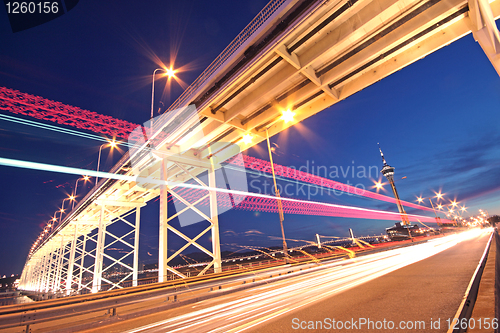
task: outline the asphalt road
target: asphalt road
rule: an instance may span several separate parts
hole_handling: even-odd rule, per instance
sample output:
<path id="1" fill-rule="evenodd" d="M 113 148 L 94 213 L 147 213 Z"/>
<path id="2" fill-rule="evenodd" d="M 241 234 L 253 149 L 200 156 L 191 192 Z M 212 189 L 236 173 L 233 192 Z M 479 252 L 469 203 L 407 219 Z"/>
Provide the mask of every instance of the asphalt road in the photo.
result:
<path id="1" fill-rule="evenodd" d="M 358 328 L 331 330 L 341 332 L 447 332 L 448 326 L 447 319 L 453 318 L 461 302 L 466 289 L 484 250 L 489 236 L 484 234 L 477 238 L 463 242 L 451 248 L 426 259 L 400 269 L 339 294 L 327 298 L 255 326 L 250 332 L 316 332 L 327 331 L 328 323 L 333 324 L 332 318 L 340 328 L 339 320 L 350 327 L 355 321 Z M 390 321 L 394 322 L 394 329 L 389 329 Z M 316 321 L 322 322 L 324 329 L 318 329 L 322 327 Z M 374 323 L 368 328 L 369 319 Z M 377 330 L 376 324 L 383 328 Z M 441 323 L 438 327 L 437 319 Z M 401 321 L 403 326 L 399 327 Z"/>
<path id="2" fill-rule="evenodd" d="M 348 260 L 325 263 L 305 271 L 287 274 L 288 278 L 226 295 L 219 295 L 215 292 L 211 299 L 109 326 L 95 331 L 120 332 L 167 332 L 310 332 L 323 331 L 319 323 L 323 324 L 323 330 L 333 323 L 332 318 L 345 324 L 349 320 L 349 329 L 344 328 L 336 331 L 355 332 L 387 331 L 412 332 L 446 332 L 448 324 L 445 320 L 454 316 L 486 245 L 489 233 L 479 235 L 480 229 L 466 233 L 435 239 L 413 246 L 380 252 Z M 405 328 L 398 329 L 401 321 L 405 323 Z M 373 323 L 373 329 L 368 328 L 367 322 Z M 394 322 L 394 329 L 388 329 Z"/>

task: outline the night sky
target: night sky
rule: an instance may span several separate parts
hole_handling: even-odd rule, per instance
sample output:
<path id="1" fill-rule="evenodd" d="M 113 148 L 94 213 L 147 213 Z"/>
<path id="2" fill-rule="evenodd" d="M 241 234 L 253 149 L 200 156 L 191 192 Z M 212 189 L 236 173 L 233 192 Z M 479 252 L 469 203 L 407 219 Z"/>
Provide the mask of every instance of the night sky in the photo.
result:
<path id="1" fill-rule="evenodd" d="M 382 167 L 377 142 L 381 145 L 388 163 L 396 168 L 396 182 L 401 199 L 415 202 L 417 196 L 429 197 L 441 190 L 448 199 L 455 199 L 468 208 L 468 214 L 477 214 L 480 207 L 491 214 L 499 214 L 500 180 L 500 79 L 471 34 L 457 41 L 272 138 L 275 148 L 274 163 L 297 167 L 313 165 L 336 169 Z M 266 4 L 264 0 L 232 1 L 163 1 L 130 1 L 110 2 L 82 1 L 68 13 L 45 24 L 17 33 L 12 32 L 5 10 L 0 14 L 0 86 L 39 96 L 135 123 L 143 123 L 149 119 L 151 95 L 151 74 L 162 62 L 184 70 L 177 74 L 183 83 L 173 83 L 161 100 L 168 106 L 179 96 Z M 0 275 L 20 273 L 30 247 L 44 226 L 75 186 L 76 176 L 6 167 L 1 166 L 2 185 L 0 208 Z M 62 165 L 95 170 L 100 142 L 90 140 L 0 120 L 0 157 Z M 267 246 L 279 244 L 280 228 L 277 214 L 232 211 L 221 215 L 221 242 L 225 249 L 236 249 L 228 244 Z M 312 241 L 315 233 L 331 236 L 345 236 L 351 227 L 357 235 L 381 233 L 394 222 L 387 221 L 289 215 L 284 217 L 287 238 Z M 157 261 L 158 202 L 152 202 L 143 210 L 140 258 L 144 264 Z M 320 201 L 396 211 L 396 206 L 347 196 L 324 195 L 311 198 Z M 363 186 L 371 190 L 380 173 L 365 177 L 339 172 L 337 181 Z M 100 168 L 108 171 L 121 156 L 119 152 L 104 149 Z M 264 144 L 246 152 L 252 156 L 268 160 Z M 92 185 L 80 183 L 78 193 L 80 199 Z M 164 79 L 156 82 L 158 91 L 166 84 Z"/>

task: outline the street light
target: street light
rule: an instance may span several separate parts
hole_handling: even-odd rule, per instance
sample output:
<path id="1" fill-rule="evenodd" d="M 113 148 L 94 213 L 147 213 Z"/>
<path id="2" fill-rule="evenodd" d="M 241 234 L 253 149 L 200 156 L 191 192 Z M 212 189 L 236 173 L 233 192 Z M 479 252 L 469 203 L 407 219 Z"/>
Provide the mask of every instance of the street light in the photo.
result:
<path id="1" fill-rule="evenodd" d="M 168 76 L 170 78 L 175 77 L 175 75 L 176 71 L 172 69 L 172 67 L 168 68 L 159 68 L 155 69 L 153 73 L 152 84 L 152 88 L 151 107 L 151 119 L 153 118 L 154 96 L 154 91 L 155 75 L 157 71 L 164 71 L 167 77 Z M 151 126 L 152 128 L 152 123 Z"/>
<path id="2" fill-rule="evenodd" d="M 62 208 L 58 211 L 60 211 L 59 224 L 60 226 L 61 221 L 62 213 L 64 213 L 64 203 L 66 200 L 70 200 L 72 201 L 76 198 L 72 195 L 71 195 L 67 198 L 63 199 L 62 206 Z"/>
<path id="3" fill-rule="evenodd" d="M 77 190 L 78 182 L 79 181 L 83 179 L 85 182 L 89 180 L 91 178 L 88 176 L 83 176 L 83 178 L 78 178 L 75 184 L 75 188 L 74 193 L 75 198 L 76 198 L 76 194 Z M 76 200 L 73 202 L 72 209 L 74 209 L 74 207 Z"/>
<path id="4" fill-rule="evenodd" d="M 253 138 L 254 137 L 250 134 L 246 134 L 242 137 L 242 141 L 246 144 L 250 144 L 252 142 Z"/>
<path id="5" fill-rule="evenodd" d="M 99 172 L 100 161 L 101 155 L 101 151 L 103 147 L 104 146 L 108 144 L 110 147 L 115 148 L 117 146 L 117 142 L 113 141 L 102 144 L 99 149 L 98 161 L 97 168 L 97 172 Z M 98 176 L 96 176 L 95 186 L 97 186 L 98 180 Z"/>
<path id="6" fill-rule="evenodd" d="M 295 114 L 292 110 L 288 109 L 282 112 L 282 116 L 280 117 L 285 123 L 292 122 Z"/>
<path id="7" fill-rule="evenodd" d="M 284 219 L 283 209 L 279 191 L 277 187 L 276 177 L 275 176 L 274 165 L 272 157 L 272 152 L 271 150 L 268 130 L 266 127 L 266 135 L 268 151 L 269 151 L 270 162 L 272 173 L 275 191 L 275 193 L 277 200 L 278 210 L 279 216 L 282 235 L 283 246 L 283 250 L 285 259 L 285 263 L 288 264 L 288 250 L 285 236 L 283 223 Z"/>

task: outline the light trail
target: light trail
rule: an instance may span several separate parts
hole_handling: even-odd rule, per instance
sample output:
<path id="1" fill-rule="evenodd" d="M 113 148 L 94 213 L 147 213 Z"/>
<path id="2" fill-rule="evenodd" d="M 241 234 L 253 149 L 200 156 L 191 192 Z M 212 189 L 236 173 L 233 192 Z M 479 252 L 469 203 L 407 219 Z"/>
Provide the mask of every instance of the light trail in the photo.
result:
<path id="1" fill-rule="evenodd" d="M 0 110 L 33 117 L 39 119 L 50 121 L 69 126 L 91 131 L 113 137 L 126 139 L 138 125 L 122 120 L 58 102 L 49 100 L 39 96 L 32 95 L 4 87 L 0 87 Z"/>
<path id="2" fill-rule="evenodd" d="M 61 127 L 25 119 L 0 114 L 0 120 L 7 121 L 24 125 L 56 132 L 101 142 L 107 142 L 108 140 L 104 137 L 93 134 L 86 133 Z M 245 163 L 248 167 L 244 169 L 242 168 L 233 167 L 229 163 L 225 167 L 232 170 L 254 174 L 262 177 L 273 178 L 270 174 L 265 172 L 261 172 L 262 166 L 266 167 L 264 160 L 253 159 L 249 162 Z M 296 178 L 290 179 L 278 175 L 276 178 L 287 182 L 300 183 L 307 185 L 305 186 L 321 189 L 332 189 L 331 187 L 312 184 L 295 179 Z M 140 148 L 140 145 L 133 145 L 128 142 L 124 142 L 118 141 L 118 144 L 130 148 Z M 342 188 L 334 189 L 341 191 L 348 192 L 342 185 Z M 278 164 L 275 168 L 280 169 L 285 168 Z M 154 149 L 145 147 L 144 149 L 147 150 L 154 151 Z M 355 196 L 362 196 L 364 195 L 356 193 Z M 234 164 L 236 163 L 233 159 L 231 162 Z M 249 160 L 245 156 L 244 159 Z"/>
<path id="3" fill-rule="evenodd" d="M 0 86 L 0 110 L 21 114 L 70 126 L 129 140 L 129 137 L 139 125 L 93 112 L 46 99 Z M 395 198 L 360 189 L 346 184 L 310 174 L 296 169 L 275 164 L 276 175 L 282 179 L 287 178 L 306 183 L 310 186 L 344 192 L 358 196 L 389 202 L 396 203 Z M 259 171 L 261 175 L 271 173 L 270 163 L 250 156 L 244 156 L 243 160 L 237 158 L 230 161 L 232 165 L 243 166 L 247 169 Z M 81 137 L 103 141 L 103 137 L 60 128 L 55 126 L 21 120 L 24 122 L 16 121 L 30 126 L 34 126 Z M 400 201 L 404 206 L 424 210 L 432 211 L 431 208 L 404 201 Z M 12 121 L 14 117 L 5 116 L 1 119 Z M 120 144 L 131 148 L 130 144 L 121 142 Z"/>
<path id="4" fill-rule="evenodd" d="M 15 117 L 6 115 L 0 114 L 0 120 L 2 120 L 20 124 L 33 127 L 39 128 L 56 132 L 75 136 L 98 141 L 105 142 L 106 138 L 93 134 L 86 133 L 64 128 L 57 126 L 42 123 L 30 120 Z"/>
<path id="5" fill-rule="evenodd" d="M 395 198 L 377 193 L 368 191 L 336 181 L 318 176 L 289 167 L 274 164 L 275 174 L 279 176 L 296 180 L 306 183 L 313 184 L 336 191 L 340 191 L 355 195 L 388 202 L 396 203 Z M 259 171 L 262 173 L 272 174 L 270 162 L 249 156 L 245 155 L 244 154 L 243 159 L 238 158 L 234 158 L 228 163 L 242 167 Z M 428 211 L 433 211 L 433 209 L 428 207 L 401 200 L 400 202 L 405 206 Z"/>
<path id="6" fill-rule="evenodd" d="M 209 305 L 217 300 L 199 302 L 186 313 L 152 324 L 128 331 L 128 333 L 147 332 L 240 332 L 287 313 L 324 299 L 409 265 L 425 259 L 448 249 L 461 242 L 491 233 L 492 229 L 476 229 L 465 232 L 431 240 L 425 243 L 415 245 L 372 254 L 357 258 L 326 263 L 322 266 L 310 268 L 306 274 L 298 272 L 291 273 L 288 278 L 230 296 L 222 296 L 217 305 Z M 199 307 L 204 307 L 198 310 L 192 310 Z"/>
<path id="7" fill-rule="evenodd" d="M 73 130 L 29 120 L 0 114 L 0 120 L 7 121 L 24 125 L 56 132 L 101 142 L 109 142 L 106 138 L 96 135 Z M 229 169 L 241 172 L 251 173 L 263 177 L 272 178 L 271 174 L 260 172 L 260 169 L 256 168 L 256 162 L 266 162 L 254 158 L 248 166 L 250 167 L 244 169 L 242 168 L 233 167 L 229 163 L 225 167 Z M 309 187 L 320 189 L 326 189 L 331 190 L 331 187 L 307 183 L 296 179 L 290 179 L 280 176 L 275 177 L 283 181 L 299 184 L 301 183 Z M 133 145 L 128 142 L 120 142 L 116 143 L 129 148 L 141 148 L 137 145 Z M 349 192 L 342 187 L 341 189 L 338 188 L 334 190 Z M 356 193 L 355 196 L 363 196 L 362 194 Z M 146 147 L 143 149 L 148 149 L 151 151 L 155 150 Z M 277 168 L 283 168 L 283 166 L 277 165 Z"/>
<path id="8" fill-rule="evenodd" d="M 131 182 L 146 183 L 169 186 L 171 188 L 177 187 L 198 190 L 219 192 L 218 197 L 220 193 L 245 196 L 247 201 L 254 203 L 254 206 L 241 204 L 234 208 L 237 208 L 242 205 L 241 209 L 245 209 L 258 206 L 260 210 L 273 212 L 276 200 L 275 196 L 236 190 L 209 187 L 193 184 L 166 181 L 153 178 L 149 178 L 130 176 L 91 170 L 18 160 L 4 158 L 0 158 L 0 165 L 44 171 L 78 175 L 84 174 L 89 176 L 120 180 L 125 180 Z M 297 199 L 282 197 L 283 205 L 286 212 L 308 215 L 313 215 L 330 214 L 328 216 L 359 217 L 375 219 L 390 219 L 388 220 L 400 219 L 400 214 L 396 212 L 390 212 L 351 206 L 346 206 L 322 202 Z M 427 221 L 434 218 L 423 216 L 408 214 L 409 217 L 421 219 Z"/>

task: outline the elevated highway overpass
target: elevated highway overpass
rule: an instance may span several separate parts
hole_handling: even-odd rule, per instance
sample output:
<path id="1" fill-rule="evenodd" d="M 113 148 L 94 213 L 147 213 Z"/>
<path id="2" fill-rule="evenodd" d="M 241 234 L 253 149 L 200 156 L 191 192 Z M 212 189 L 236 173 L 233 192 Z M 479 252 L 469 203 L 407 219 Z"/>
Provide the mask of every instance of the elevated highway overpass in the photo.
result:
<path id="1" fill-rule="evenodd" d="M 119 286 L 118 282 L 106 281 L 102 273 L 112 265 L 119 265 L 130 272 L 128 278 L 137 281 L 138 251 L 138 236 L 140 225 L 140 210 L 149 200 L 160 196 L 159 282 L 169 273 L 185 277 L 169 265 L 168 233 L 173 233 L 185 240 L 187 246 L 192 245 L 214 258 L 205 270 L 220 271 L 220 246 L 219 241 L 216 172 L 224 161 L 290 126 L 325 109 L 434 51 L 472 32 L 499 74 L 499 35 L 494 21 L 500 14 L 500 0 L 491 1 L 479 0 L 470 1 L 450 0 L 412 1 L 377 0 L 323 1 L 273 0 L 263 10 L 162 116 L 155 118 L 133 131 L 129 139 L 130 149 L 111 171 L 115 178 L 102 179 L 96 186 L 48 236 L 39 240 L 28 257 L 22 276 L 22 289 L 49 291 L 64 290 L 68 293 L 85 289 L 97 292 L 104 281 Z M 185 204 L 185 211 L 192 210 L 210 224 L 195 237 L 188 237 L 168 223 L 180 213 L 168 215 L 167 204 L 169 194 Z M 210 200 L 209 211 L 202 211 L 175 192 L 175 187 L 192 180 L 205 191 L 202 200 Z M 129 250 L 126 255 L 116 259 L 105 252 L 111 244 L 120 244 Z M 106 228 L 117 222 L 126 224 L 131 230 L 124 235 L 115 235 Z M 196 242 L 199 238 L 211 234 L 212 248 L 208 249 Z M 82 284 L 82 274 L 92 275 L 92 283 Z M 285 111 L 293 114 L 293 121 L 282 118 Z M 134 223 L 125 217 L 135 213 Z M 110 264 L 103 268 L 105 259 Z"/>

